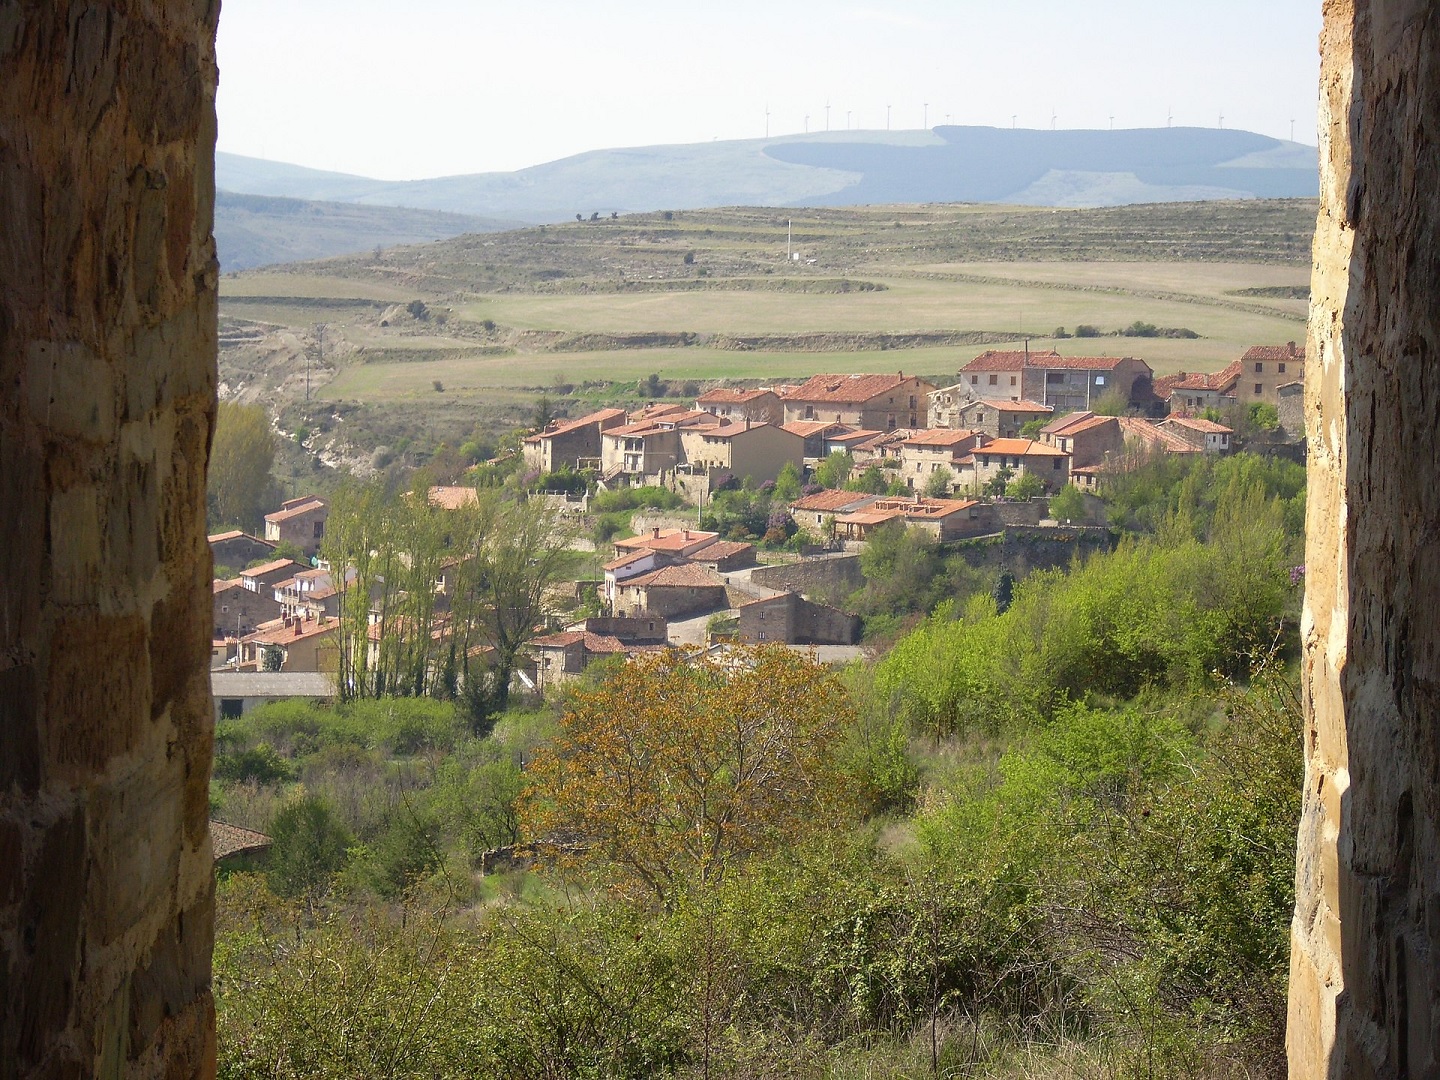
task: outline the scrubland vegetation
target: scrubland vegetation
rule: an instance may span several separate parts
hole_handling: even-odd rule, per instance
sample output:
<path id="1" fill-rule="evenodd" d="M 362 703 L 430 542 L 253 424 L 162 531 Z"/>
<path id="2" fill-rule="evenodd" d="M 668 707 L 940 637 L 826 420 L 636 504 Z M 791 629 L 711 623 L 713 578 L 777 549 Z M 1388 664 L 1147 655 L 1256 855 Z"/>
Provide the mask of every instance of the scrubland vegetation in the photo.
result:
<path id="1" fill-rule="evenodd" d="M 222 1076 L 565 1077 L 1279 1076 L 1301 766 L 1298 709 L 1288 676 L 1299 604 L 1303 471 L 1247 457 L 1145 466 L 1108 498 L 1119 546 L 1069 567 L 1005 581 L 966 572 L 911 535 L 866 555 L 874 608 L 911 612 L 888 653 L 833 673 L 783 650 L 756 650 L 729 664 L 664 658 L 620 668 L 599 662 L 560 700 L 505 711 L 482 737 L 456 702 L 422 697 L 355 700 L 332 709 L 285 703 L 220 723 L 212 798 L 218 817 L 275 836 L 268 868 L 221 874 L 215 970 Z"/>

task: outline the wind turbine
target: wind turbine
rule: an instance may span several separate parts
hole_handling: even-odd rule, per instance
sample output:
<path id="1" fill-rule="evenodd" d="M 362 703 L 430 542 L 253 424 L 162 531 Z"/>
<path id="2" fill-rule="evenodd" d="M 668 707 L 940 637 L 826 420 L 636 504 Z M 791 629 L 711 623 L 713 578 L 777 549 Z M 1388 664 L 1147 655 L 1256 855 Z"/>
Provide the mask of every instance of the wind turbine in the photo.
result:
<path id="1" fill-rule="evenodd" d="M 828 100 L 825 106 L 826 118 L 825 130 L 828 132 L 830 129 L 830 112 L 831 106 Z"/>
<path id="2" fill-rule="evenodd" d="M 765 137 L 769 139 L 770 121 L 770 116 L 771 114 L 767 103 L 765 107 Z"/>
<path id="3" fill-rule="evenodd" d="M 1167 128 L 1173 126 L 1173 107 L 1167 107 Z"/>
<path id="4" fill-rule="evenodd" d="M 808 126 L 809 114 L 805 114 L 804 121 L 804 130 L 808 135 Z"/>
<path id="5" fill-rule="evenodd" d="M 891 122 L 891 104 L 886 104 L 886 131 L 890 130 Z M 1292 122 L 1292 138 L 1293 136 L 1293 120 Z"/>
<path id="6" fill-rule="evenodd" d="M 926 130 L 928 130 L 928 102 L 925 102 L 923 106 L 923 118 L 924 116 L 922 127 Z"/>
<path id="7" fill-rule="evenodd" d="M 1056 125 L 1057 115 L 1055 111 L 1052 106 L 1051 129 L 1052 131 L 1056 129 Z"/>

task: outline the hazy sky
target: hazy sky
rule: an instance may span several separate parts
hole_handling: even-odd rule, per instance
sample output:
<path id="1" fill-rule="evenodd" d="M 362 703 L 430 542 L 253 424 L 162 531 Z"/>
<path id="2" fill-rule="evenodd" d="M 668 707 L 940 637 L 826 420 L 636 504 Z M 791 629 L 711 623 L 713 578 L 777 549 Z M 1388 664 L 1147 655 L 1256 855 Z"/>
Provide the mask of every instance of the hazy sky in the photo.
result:
<path id="1" fill-rule="evenodd" d="M 219 149 L 390 180 L 520 168 L 591 149 L 764 136 L 767 105 L 771 135 L 824 129 L 828 101 L 830 129 L 886 127 L 911 129 L 947 123 L 1035 127 L 1094 128 L 1165 126 L 1223 124 L 1279 137 L 1315 143 L 1320 0 L 1092 0 L 711 0 L 541 0 L 531 3 L 484 0 L 224 0 L 220 25 Z"/>

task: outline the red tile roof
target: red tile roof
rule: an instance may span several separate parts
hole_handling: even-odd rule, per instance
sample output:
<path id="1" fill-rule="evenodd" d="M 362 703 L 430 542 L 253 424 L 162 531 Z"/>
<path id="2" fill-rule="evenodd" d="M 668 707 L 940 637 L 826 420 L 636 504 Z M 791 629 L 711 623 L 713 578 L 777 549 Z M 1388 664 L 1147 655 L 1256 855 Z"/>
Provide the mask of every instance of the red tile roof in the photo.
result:
<path id="1" fill-rule="evenodd" d="M 641 561 L 648 557 L 653 559 L 654 553 L 651 549 L 642 549 L 627 553 L 602 565 L 601 569 L 606 571 L 620 569 L 632 563 Z"/>
<path id="2" fill-rule="evenodd" d="M 440 509 L 453 510 L 478 504 L 478 492 L 473 488 L 461 486 L 432 486 L 428 492 L 427 497 L 430 504 Z"/>
<path id="3" fill-rule="evenodd" d="M 697 403 L 722 404 L 741 404 L 752 401 L 775 392 L 767 389 L 737 389 L 718 387 L 707 391 L 697 398 Z"/>
<path id="4" fill-rule="evenodd" d="M 209 819 L 209 833 L 212 844 L 212 857 L 215 862 L 227 857 L 247 852 L 266 850 L 273 844 L 272 838 L 265 834 L 216 820 Z"/>
<path id="5" fill-rule="evenodd" d="M 1156 394 L 1163 399 L 1176 390 L 1210 391 L 1223 393 L 1232 388 L 1241 373 L 1241 361 L 1234 361 L 1218 372 L 1212 373 L 1189 373 L 1183 372 L 1173 375 L 1162 376 L 1154 380 L 1154 389 Z"/>
<path id="6" fill-rule="evenodd" d="M 967 509 L 978 504 L 974 500 L 926 499 L 880 499 L 870 508 L 878 513 L 893 510 L 912 520 L 936 520 Z"/>
<path id="7" fill-rule="evenodd" d="M 1305 356 L 1305 345 L 1290 342 L 1280 346 L 1254 346 L 1247 350 L 1242 358 L 1242 362 L 1247 362 L 1271 360 L 1276 361 L 1303 360 Z"/>
<path id="8" fill-rule="evenodd" d="M 1057 358 L 1059 354 L 1052 351 L 1045 353 L 1018 351 L 987 350 L 976 357 L 960 369 L 961 372 L 972 372 L 1013 371 L 1019 370 L 1026 366 L 1027 359 L 1043 356 L 1047 358 Z"/>
<path id="9" fill-rule="evenodd" d="M 214 579 L 212 585 L 212 593 L 217 595 L 222 592 L 235 588 L 244 588 L 243 584 L 240 578 L 235 578 L 231 579 Z"/>
<path id="10" fill-rule="evenodd" d="M 898 374 L 817 374 L 786 395 L 786 401 L 813 402 L 823 402 L 835 404 L 851 404 L 867 402 L 884 393 L 893 391 L 912 378 Z"/>
<path id="11" fill-rule="evenodd" d="M 878 497 L 860 492 L 827 489 L 805 496 L 790 504 L 792 510 L 819 512 L 832 512 L 863 502 L 872 502 Z"/>
<path id="12" fill-rule="evenodd" d="M 656 537 L 653 532 L 614 542 L 617 548 L 627 550 L 648 549 L 652 551 L 678 552 L 693 547 L 699 549 L 718 539 L 718 533 L 699 530 L 683 529 L 661 529 Z"/>
<path id="13" fill-rule="evenodd" d="M 1199 453 L 1197 449 L 1182 437 L 1174 433 L 1140 418 L 1118 417 L 1116 419 L 1127 437 L 1137 438 L 1170 453 Z"/>
<path id="14" fill-rule="evenodd" d="M 1097 416 L 1090 410 L 1078 410 L 1056 417 L 1041 429 L 1043 433 L 1054 435 L 1068 434 L 1071 429 Z"/>
<path id="15" fill-rule="evenodd" d="M 291 501 L 295 505 L 288 505 L 280 511 L 265 515 L 265 521 L 278 523 L 319 510 L 325 510 L 327 503 L 317 497 L 308 501 L 301 502 Z"/>
<path id="16" fill-rule="evenodd" d="M 861 443 L 886 433 L 877 430 L 857 428 L 846 431 L 826 435 L 826 442 L 835 442 L 850 445 Z"/>
<path id="17" fill-rule="evenodd" d="M 723 586 L 723 581 L 716 573 L 708 568 L 689 563 L 685 563 L 667 567 L 629 579 L 620 584 L 622 588 L 667 587 L 685 586 L 690 587 L 713 586 Z"/>
<path id="18" fill-rule="evenodd" d="M 846 425 L 837 422 L 815 421 L 791 421 L 781 425 L 782 430 L 807 438 L 813 435 L 824 433 L 828 434 L 833 430 L 843 429 L 847 433 L 855 430 Z"/>
<path id="19" fill-rule="evenodd" d="M 1053 407 L 1028 400 L 992 399 L 979 399 L 960 407 L 962 411 L 978 405 L 993 408 L 999 411 L 1021 412 L 1041 414 L 1048 414 L 1054 412 Z"/>
<path id="20" fill-rule="evenodd" d="M 241 537 L 247 535 L 241 530 L 233 530 L 207 536 L 207 541 L 212 544 Z"/>
<path id="21" fill-rule="evenodd" d="M 332 619 L 319 620 L 311 619 L 282 618 L 262 624 L 251 634 L 241 640 L 270 645 L 286 645 L 312 637 L 335 632 L 338 626 L 337 621 Z"/>
<path id="22" fill-rule="evenodd" d="M 1004 438 L 994 440 L 976 449 L 975 453 L 1011 456 L 1044 456 L 1048 457 L 1067 456 L 1064 452 L 1055 447 L 1033 440 L 1017 438 Z"/>
<path id="23" fill-rule="evenodd" d="M 1226 426 L 1206 419 L 1186 416 L 1171 416 L 1165 422 L 1189 428 L 1196 431 L 1211 434 L 1233 434 L 1233 430 Z"/>
<path id="24" fill-rule="evenodd" d="M 1134 359 L 1127 357 L 1063 357 L 1056 355 L 1043 355 L 1036 359 L 1036 354 L 1032 354 L 1032 362 L 1027 366 L 1034 368 L 1069 370 L 1112 370 L 1127 360 Z"/>
<path id="25" fill-rule="evenodd" d="M 524 441 L 528 443 L 537 443 L 543 440 L 571 433 L 587 426 L 601 424 L 605 421 L 625 417 L 624 409 L 614 408 L 605 408 L 575 419 L 555 422 L 544 430 L 528 437 Z"/>
<path id="26" fill-rule="evenodd" d="M 916 431 L 903 440 L 904 446 L 949 448 L 973 441 L 978 433 L 962 429 L 937 428 Z"/>
<path id="27" fill-rule="evenodd" d="M 711 562 L 730 558 L 754 549 L 754 545 L 748 542 L 738 541 L 726 541 L 720 540 L 706 545 L 700 550 L 694 553 L 690 557 L 698 561 Z"/>
<path id="28" fill-rule="evenodd" d="M 280 559 L 262 565 L 246 569 L 240 572 L 240 577 L 258 577 L 273 572 L 285 569 L 292 566 L 307 570 L 309 567 L 290 559 Z"/>

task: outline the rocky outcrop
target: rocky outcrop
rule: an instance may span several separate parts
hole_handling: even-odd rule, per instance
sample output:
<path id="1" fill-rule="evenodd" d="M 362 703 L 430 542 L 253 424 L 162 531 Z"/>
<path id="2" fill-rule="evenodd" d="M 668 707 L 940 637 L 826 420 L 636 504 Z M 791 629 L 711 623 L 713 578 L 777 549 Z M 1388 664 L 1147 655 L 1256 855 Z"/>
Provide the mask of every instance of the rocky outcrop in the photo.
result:
<path id="1" fill-rule="evenodd" d="M 216 0 L 5 0 L 0 3 L 0 1078 L 202 1076 L 215 1072 L 210 977 L 213 889 L 207 822 L 211 738 L 204 468 L 213 420 L 217 268 L 212 240 Z"/>
<path id="2" fill-rule="evenodd" d="M 1303 621 L 1306 785 L 1300 840 L 1292 953 L 1288 1050 L 1293 1079 L 1440 1076 L 1440 482 L 1440 142 L 1440 28 L 1434 4 L 1417 0 L 1327 0 L 1322 48 L 1321 205 L 1316 239 L 1305 408 L 1309 447 L 1307 594 Z"/>

